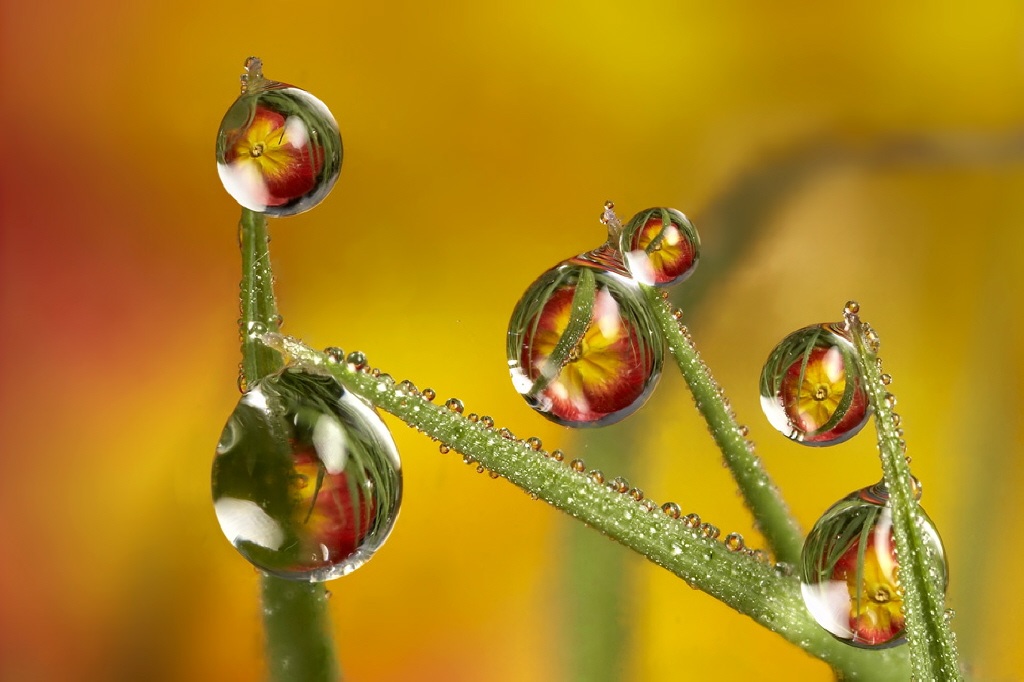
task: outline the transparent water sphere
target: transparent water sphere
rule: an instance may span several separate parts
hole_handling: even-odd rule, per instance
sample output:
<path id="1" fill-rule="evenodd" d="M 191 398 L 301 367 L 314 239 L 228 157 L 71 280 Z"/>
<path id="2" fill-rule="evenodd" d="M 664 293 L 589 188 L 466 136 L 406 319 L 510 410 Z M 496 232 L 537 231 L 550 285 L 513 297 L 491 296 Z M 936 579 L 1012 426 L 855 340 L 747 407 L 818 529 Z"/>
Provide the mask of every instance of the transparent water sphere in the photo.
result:
<path id="1" fill-rule="evenodd" d="M 213 463 L 212 483 L 215 512 L 225 536 L 246 559 L 265 572 L 291 580 L 322 581 L 340 577 L 362 566 L 386 540 L 398 514 L 402 492 L 402 476 L 398 453 L 388 429 L 374 410 L 341 386 L 334 378 L 293 367 L 261 380 L 242 397 L 223 430 Z"/>
<path id="2" fill-rule="evenodd" d="M 625 226 L 620 237 L 619 246 L 627 267 L 633 277 L 644 284 L 665 287 L 682 282 L 692 274 L 698 263 L 700 247 L 699 236 L 696 229 L 684 214 L 674 209 L 659 207 L 647 209 L 636 214 Z"/>
<path id="3" fill-rule="evenodd" d="M 896 554 L 888 492 L 884 484 L 880 483 L 851 493 L 835 504 L 817 521 L 805 541 L 801 557 L 801 590 L 807 608 L 820 625 L 838 639 L 861 648 L 886 648 L 905 642 L 905 618 L 903 610 L 903 593 L 899 581 L 900 566 Z M 942 544 L 934 524 L 923 510 L 918 507 L 916 520 L 921 529 L 925 544 L 926 570 L 938 588 L 944 592 L 948 581 L 948 570 Z"/>
<path id="4" fill-rule="evenodd" d="M 786 337 L 771 353 L 762 371 L 760 382 L 761 407 L 772 426 L 792 440 L 811 446 L 833 445 L 849 439 L 863 427 L 871 412 L 852 341 L 839 324 L 818 324 L 801 329 Z"/>
<path id="5" fill-rule="evenodd" d="M 263 79 L 256 61 L 255 67 L 250 67 L 245 89 L 223 117 L 217 137 L 216 152 L 218 173 L 227 192 L 243 207 L 272 216 L 294 215 L 313 208 L 327 196 L 337 180 L 342 162 L 342 142 L 336 121 L 324 103 L 306 91 L 289 85 Z"/>
<path id="6" fill-rule="evenodd" d="M 655 320 L 651 316 L 636 282 L 630 277 L 613 249 L 606 247 L 568 260 L 542 274 L 526 291 L 512 313 L 507 338 L 507 358 L 514 387 L 536 411 L 558 424 L 575 427 L 601 426 L 620 421 L 644 404 L 659 379 L 663 358 L 663 341 Z"/>

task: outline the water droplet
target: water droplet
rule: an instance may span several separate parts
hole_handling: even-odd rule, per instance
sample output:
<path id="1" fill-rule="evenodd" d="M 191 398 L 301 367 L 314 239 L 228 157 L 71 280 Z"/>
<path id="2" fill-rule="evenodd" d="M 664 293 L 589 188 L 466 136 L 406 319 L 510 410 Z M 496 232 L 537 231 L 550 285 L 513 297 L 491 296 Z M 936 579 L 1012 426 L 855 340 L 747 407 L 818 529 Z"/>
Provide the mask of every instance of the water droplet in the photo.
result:
<path id="1" fill-rule="evenodd" d="M 279 577 L 308 581 L 324 581 L 344 575 L 364 564 L 383 543 L 392 528 L 400 504 L 402 485 L 400 461 L 390 434 L 377 413 L 330 376 L 310 373 L 299 368 L 288 368 L 259 382 L 242 398 L 226 424 L 213 464 L 212 480 L 214 507 L 223 532 L 244 557 L 262 570 Z"/>
<path id="2" fill-rule="evenodd" d="M 552 459 L 558 462 L 562 462 L 564 458 L 564 454 L 561 450 L 557 449 L 552 451 L 550 455 L 551 459 Z"/>
<path id="3" fill-rule="evenodd" d="M 735 532 L 727 535 L 724 542 L 725 546 L 731 551 L 740 551 L 745 548 L 743 536 Z"/>
<path id="4" fill-rule="evenodd" d="M 638 502 L 642 501 L 644 498 L 644 492 L 640 489 L 635 487 L 628 490 L 628 495 L 634 500 Z"/>
<path id="5" fill-rule="evenodd" d="M 469 413 L 471 414 L 467 415 L 467 419 L 471 422 L 475 423 L 479 421 L 479 416 L 475 413 Z"/>
<path id="6" fill-rule="evenodd" d="M 572 470 L 576 472 L 581 473 L 585 471 L 585 467 L 584 463 L 582 459 L 573 459 L 569 465 Z"/>
<path id="7" fill-rule="evenodd" d="M 692 274 L 696 267 L 699 258 L 700 244 L 697 230 L 684 214 L 674 209 L 658 207 L 639 212 L 627 223 L 620 237 L 619 246 L 629 270 L 635 279 L 645 284 L 666 287 L 682 282 Z"/>
<path id="8" fill-rule="evenodd" d="M 494 424 L 494 421 L 492 417 L 485 415 L 480 417 L 480 422 L 484 427 L 489 428 L 493 428 Z"/>
<path id="9" fill-rule="evenodd" d="M 885 385 L 890 385 L 892 381 L 892 379 L 891 375 L 887 374 L 883 374 L 880 376 L 881 382 Z"/>
<path id="10" fill-rule="evenodd" d="M 772 426 L 791 439 L 806 445 L 819 446 L 840 443 L 850 438 L 864 426 L 871 411 L 852 343 L 839 324 L 821 324 L 804 328 L 789 335 L 772 351 L 762 371 L 760 389 L 762 409 Z"/>
<path id="11" fill-rule="evenodd" d="M 433 401 L 436 397 L 436 393 L 433 389 L 429 388 L 425 388 L 421 393 L 422 397 L 428 401 Z"/>
<path id="12" fill-rule="evenodd" d="M 495 471 L 488 471 L 490 478 L 495 479 L 499 478 L 500 474 Z"/>
<path id="13" fill-rule="evenodd" d="M 884 404 L 891 409 L 895 407 L 897 403 L 896 398 L 892 393 L 886 393 L 883 399 Z"/>
<path id="14" fill-rule="evenodd" d="M 902 422 L 901 417 L 898 413 L 893 412 L 892 415 L 892 423 L 893 425 L 898 427 L 901 423 Z"/>
<path id="15" fill-rule="evenodd" d="M 756 560 L 762 563 L 768 563 L 769 559 L 768 553 L 761 549 L 756 549 L 752 551 L 751 556 Z"/>
<path id="16" fill-rule="evenodd" d="M 684 525 L 688 528 L 693 529 L 698 529 L 701 525 L 701 519 L 699 515 L 695 513 L 690 513 L 683 518 Z"/>
<path id="17" fill-rule="evenodd" d="M 445 402 L 445 407 L 451 411 L 460 414 L 462 414 L 464 410 L 463 402 L 456 398 L 450 398 Z"/>
<path id="18" fill-rule="evenodd" d="M 673 519 L 679 519 L 681 515 L 681 510 L 678 504 L 671 502 L 666 502 L 661 507 L 662 511 L 668 516 Z"/>
<path id="19" fill-rule="evenodd" d="M 471 464 L 475 464 L 476 460 L 472 457 L 470 455 L 464 454 L 463 455 L 463 462 L 468 465 Z"/>
<path id="20" fill-rule="evenodd" d="M 955 610 L 951 608 L 946 608 L 943 614 L 943 617 L 946 623 L 948 623 L 952 621 L 956 614 Z"/>
<path id="21" fill-rule="evenodd" d="M 609 488 L 613 491 L 621 494 L 626 493 L 629 489 L 629 483 L 624 477 L 617 477 L 608 482 Z"/>
<path id="22" fill-rule="evenodd" d="M 880 347 L 880 338 L 873 328 L 867 325 L 864 325 L 864 335 L 866 339 L 868 348 L 871 353 L 877 353 Z"/>
<path id="23" fill-rule="evenodd" d="M 542 442 L 539 438 L 535 437 L 531 437 L 526 440 L 526 445 L 535 451 L 540 451 L 542 448 Z"/>
<path id="24" fill-rule="evenodd" d="M 601 484 L 604 482 L 604 477 L 603 473 L 599 470 L 595 469 L 590 472 L 588 476 L 594 483 Z"/>
<path id="25" fill-rule="evenodd" d="M 646 304 L 636 282 L 626 272 L 616 252 L 607 246 L 568 260 L 544 273 L 529 287 L 513 311 L 507 337 L 507 358 L 513 384 L 530 406 L 550 420 L 568 427 L 600 426 L 617 422 L 640 408 L 656 385 L 661 369 L 664 346 L 657 323 Z"/>
<path id="26" fill-rule="evenodd" d="M 248 338 L 255 340 L 260 340 L 267 331 L 267 325 L 259 321 L 250 321 L 244 326 L 246 327 L 245 334 Z"/>
<path id="27" fill-rule="evenodd" d="M 447 454 L 450 450 L 449 446 L 443 443 L 442 442 L 439 446 L 439 452 L 443 454 Z"/>
<path id="28" fill-rule="evenodd" d="M 503 427 L 498 430 L 498 435 L 507 440 L 516 440 L 514 435 L 507 427 Z"/>
<path id="29" fill-rule="evenodd" d="M 243 207 L 272 216 L 294 215 L 313 208 L 328 195 L 339 175 L 343 155 L 341 138 L 336 121 L 324 103 L 306 91 L 289 85 L 259 78 L 249 82 L 246 89 L 229 108 L 221 123 L 216 142 L 217 170 L 225 190 Z"/>
<path id="30" fill-rule="evenodd" d="M 844 309 L 844 313 L 847 315 L 856 315 L 860 312 L 860 307 L 858 302 L 852 300 L 847 302 Z"/>
<path id="31" fill-rule="evenodd" d="M 839 640 L 861 648 L 883 648 L 902 643 L 905 637 L 902 593 L 898 583 L 899 564 L 896 554 L 887 489 L 880 483 L 851 493 L 827 510 L 808 534 L 801 555 L 801 590 L 808 609 L 819 624 Z M 922 509 L 918 509 L 918 516 L 926 549 L 923 553 L 927 573 L 941 591 L 945 591 L 947 571 L 942 545 L 934 525 Z"/>
<path id="32" fill-rule="evenodd" d="M 325 599 L 331 599 L 333 595 L 332 591 L 330 590 L 325 590 L 325 594 L 324 592 Z"/>
<path id="33" fill-rule="evenodd" d="M 706 538 L 713 539 L 717 539 L 720 534 L 720 529 L 717 527 L 709 523 L 702 523 L 700 527 L 701 535 Z"/>
<path id="34" fill-rule="evenodd" d="M 745 425 L 740 425 L 738 428 L 739 433 L 742 437 L 746 438 L 749 434 L 749 428 Z"/>
<path id="35" fill-rule="evenodd" d="M 366 367 L 368 361 L 366 355 L 360 351 L 352 351 L 347 357 L 347 364 L 351 365 L 354 370 L 358 371 Z"/>
<path id="36" fill-rule="evenodd" d="M 485 472 L 486 470 L 484 466 L 480 465 L 476 468 L 476 472 L 481 474 Z"/>
<path id="37" fill-rule="evenodd" d="M 910 478 L 910 485 L 911 491 L 916 501 L 920 501 L 923 495 L 923 485 L 915 476 L 911 475 Z"/>
<path id="38" fill-rule="evenodd" d="M 672 316 L 674 320 L 678 321 L 682 320 L 683 316 L 683 311 L 680 309 L 674 309 L 672 312 Z"/>
<path id="39" fill-rule="evenodd" d="M 643 510 L 648 513 L 652 512 L 659 507 L 657 505 L 653 500 L 645 499 L 640 501 L 640 505 Z"/>

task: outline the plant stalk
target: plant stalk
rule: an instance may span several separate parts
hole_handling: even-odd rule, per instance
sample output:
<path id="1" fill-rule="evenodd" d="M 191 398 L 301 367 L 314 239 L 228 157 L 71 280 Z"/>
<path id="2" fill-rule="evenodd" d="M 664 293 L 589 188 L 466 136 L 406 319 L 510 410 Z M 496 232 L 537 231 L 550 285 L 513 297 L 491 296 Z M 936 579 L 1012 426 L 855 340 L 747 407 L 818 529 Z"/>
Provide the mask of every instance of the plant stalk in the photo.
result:
<path id="1" fill-rule="evenodd" d="M 374 378 L 368 365 L 359 370 L 353 365 L 311 349 L 292 337 L 268 333 L 263 340 L 293 362 L 317 371 L 329 372 L 354 393 L 462 454 L 464 462 L 487 469 L 630 548 L 684 579 L 690 586 L 706 592 L 832 666 L 846 678 L 879 681 L 909 679 L 907 652 L 899 649 L 866 652 L 837 641 L 815 622 L 804 606 L 797 580 L 754 558 L 727 549 L 723 543 L 707 537 L 657 509 L 613 490 L 606 484 L 511 436 L 432 402 L 384 374 Z"/>
<path id="2" fill-rule="evenodd" d="M 642 290 L 667 342 L 669 352 L 673 355 L 715 442 L 723 454 L 724 460 L 737 483 L 746 505 L 753 515 L 757 529 L 763 534 L 767 543 L 777 560 L 794 566 L 798 564 L 803 544 L 803 535 L 796 521 L 790 513 L 778 489 L 767 472 L 761 465 L 721 390 L 700 357 L 686 330 L 673 315 L 672 307 L 662 297 L 662 290 L 641 284 Z"/>
<path id="3" fill-rule="evenodd" d="M 267 666 L 271 682 L 332 682 L 340 678 L 330 618 L 326 605 L 326 589 L 322 583 L 301 583 L 262 574 L 261 581 Z M 263 333 L 278 333 L 280 320 L 273 290 L 273 276 L 270 259 L 266 216 L 244 208 L 238 230 L 243 272 L 240 287 L 240 309 L 239 328 L 242 356 L 240 388 L 246 390 L 264 377 L 282 368 L 284 363 L 279 353 L 261 342 Z"/>
<path id="4" fill-rule="evenodd" d="M 959 681 L 963 679 L 954 638 L 945 615 L 944 592 L 930 573 L 930 567 L 945 560 L 932 555 L 933 547 L 923 539 L 921 524 L 917 522 L 919 507 L 912 487 L 910 470 L 894 417 L 895 400 L 885 386 L 876 353 L 869 338 L 869 328 L 858 319 L 859 306 L 852 302 L 847 305 L 846 319 L 849 324 L 869 401 L 872 407 L 885 483 L 888 489 L 895 544 L 900 568 L 899 579 L 903 592 L 903 606 L 914 678 L 920 681 Z"/>

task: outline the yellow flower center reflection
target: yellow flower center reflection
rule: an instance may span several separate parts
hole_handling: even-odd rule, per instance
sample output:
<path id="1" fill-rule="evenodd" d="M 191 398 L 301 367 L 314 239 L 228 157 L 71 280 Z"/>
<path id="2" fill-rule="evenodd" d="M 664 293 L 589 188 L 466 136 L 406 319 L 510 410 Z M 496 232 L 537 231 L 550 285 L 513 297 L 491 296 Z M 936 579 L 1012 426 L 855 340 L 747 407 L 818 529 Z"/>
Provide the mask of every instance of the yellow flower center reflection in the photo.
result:
<path id="1" fill-rule="evenodd" d="M 643 390 L 646 369 L 639 360 L 639 349 L 635 333 L 622 318 L 618 304 L 607 289 L 599 289 L 596 294 L 590 324 L 544 392 L 553 403 L 551 409 L 562 417 L 574 420 L 596 419 L 629 406 Z M 554 294 L 544 310 L 532 340 L 531 361 L 535 375 L 540 373 L 568 326 L 572 310 L 573 287 L 565 287 Z"/>
<path id="2" fill-rule="evenodd" d="M 639 234 L 637 242 L 637 248 L 646 252 L 656 272 L 661 272 L 669 265 L 674 265 L 679 258 L 684 255 L 684 241 L 678 228 L 669 221 L 663 222 L 659 217 L 649 219 Z M 651 243 L 661 234 L 660 240 L 652 247 Z"/>
<path id="3" fill-rule="evenodd" d="M 282 178 L 295 171 L 295 165 L 302 162 L 301 151 L 308 141 L 305 125 L 294 117 L 285 118 L 279 114 L 258 107 L 255 117 L 243 136 L 235 143 L 230 155 L 237 166 L 250 168 L 269 180 Z"/>
<path id="4" fill-rule="evenodd" d="M 844 569 L 840 577 L 846 580 L 850 599 L 850 624 L 856 638 L 869 644 L 881 644 L 893 639 L 904 628 L 903 600 L 895 581 L 898 569 L 894 558 L 890 532 L 886 529 L 883 535 L 877 528 L 872 541 L 865 551 L 861 574 L 862 580 L 858 585 L 856 567 L 857 545 L 850 549 L 852 564 Z"/>
<path id="5" fill-rule="evenodd" d="M 838 408 L 845 392 L 846 384 L 845 366 L 841 351 L 835 345 L 827 350 L 817 348 L 808 359 L 802 381 L 797 394 L 796 407 L 797 418 L 803 427 L 809 431 L 817 430 L 826 424 Z M 798 372 L 801 364 L 797 363 L 796 367 Z"/>

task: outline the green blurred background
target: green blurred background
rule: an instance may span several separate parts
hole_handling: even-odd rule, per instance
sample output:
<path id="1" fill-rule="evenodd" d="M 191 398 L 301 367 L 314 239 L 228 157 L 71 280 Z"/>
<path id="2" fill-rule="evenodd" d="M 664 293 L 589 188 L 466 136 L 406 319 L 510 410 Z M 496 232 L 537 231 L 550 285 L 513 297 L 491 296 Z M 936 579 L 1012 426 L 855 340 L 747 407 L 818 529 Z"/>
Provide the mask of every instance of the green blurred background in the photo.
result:
<path id="1" fill-rule="evenodd" d="M 498 424 L 600 464 L 608 477 L 625 473 L 659 503 L 669 500 L 762 546 L 676 372 L 667 372 L 647 406 L 631 420 L 582 439 L 534 414 L 513 390 L 505 368 L 504 337 L 510 310 L 533 278 L 562 258 L 599 245 L 601 203 L 612 198 L 625 216 L 652 205 L 675 206 L 695 219 L 705 245 L 702 264 L 688 284 L 692 334 L 805 528 L 836 499 L 879 478 L 871 432 L 833 449 L 806 449 L 772 432 L 757 407 L 757 378 L 772 345 L 799 326 L 836 319 L 851 297 L 878 331 L 927 507 L 948 545 L 954 630 L 977 680 L 1019 680 L 1024 661 L 1019 646 L 1024 506 L 1017 501 L 1024 474 L 1022 285 L 1024 201 L 1024 11 L 1018 2 L 803 3 L 683 2 L 222 3 L 2 2 L 0 13 L 2 160 L 0 164 L 0 412 L 6 444 L 0 450 L 0 680 L 249 680 L 262 672 L 257 576 L 221 536 L 210 502 L 209 473 L 214 444 L 237 398 L 237 207 L 219 186 L 212 155 L 217 124 L 235 96 L 244 57 L 262 56 L 268 76 L 307 88 L 333 108 L 346 144 L 345 166 L 333 194 L 315 211 L 271 224 L 284 329 L 314 345 L 364 350 L 374 366 L 494 416 Z M 575 524 L 501 480 L 479 475 L 388 416 L 405 462 L 406 500 L 393 536 L 368 567 L 330 585 L 339 650 L 350 680 L 564 680 L 592 656 L 616 679 L 830 679 L 828 668 L 669 574 Z M 602 627 L 616 642 L 594 654 L 587 644 Z"/>

